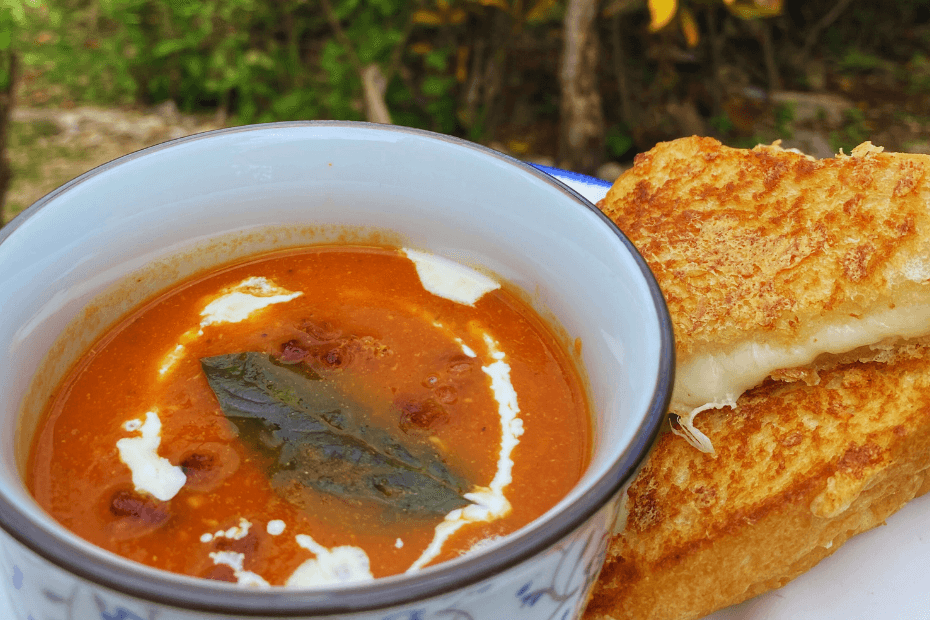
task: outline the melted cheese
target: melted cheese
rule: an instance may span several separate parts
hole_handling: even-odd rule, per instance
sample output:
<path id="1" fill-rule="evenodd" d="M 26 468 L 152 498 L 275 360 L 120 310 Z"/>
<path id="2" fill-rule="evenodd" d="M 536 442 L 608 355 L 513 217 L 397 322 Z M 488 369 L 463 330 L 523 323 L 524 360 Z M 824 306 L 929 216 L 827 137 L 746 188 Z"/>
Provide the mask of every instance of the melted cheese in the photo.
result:
<path id="1" fill-rule="evenodd" d="M 414 263 L 416 270 L 424 289 L 433 294 L 458 303 L 471 306 L 485 294 L 500 287 L 500 283 L 485 275 L 448 259 L 431 254 L 404 248 L 405 255 Z"/>
<path id="2" fill-rule="evenodd" d="M 116 444 L 121 461 L 128 466 L 132 474 L 132 482 L 137 491 L 149 494 L 165 502 L 174 497 L 186 482 L 186 476 L 181 468 L 173 465 L 166 459 L 156 454 L 161 442 L 161 422 L 155 410 L 146 413 L 144 424 L 139 420 L 131 420 L 123 426 L 129 432 L 141 431 L 141 436 L 119 439 Z"/>
<path id="3" fill-rule="evenodd" d="M 930 325 L 930 304 L 900 305 L 857 318 L 851 316 L 841 321 L 836 321 L 815 330 L 806 338 L 789 345 L 776 345 L 745 342 L 726 352 L 695 355 L 676 369 L 676 381 L 670 409 L 682 416 L 683 435 L 697 447 L 707 452 L 712 452 L 710 441 L 692 425 L 693 419 L 701 411 L 735 405 L 735 400 L 746 390 L 760 383 L 773 372 L 780 369 L 806 366 L 821 354 L 839 354 L 896 337 L 907 339 L 925 335 Z"/>

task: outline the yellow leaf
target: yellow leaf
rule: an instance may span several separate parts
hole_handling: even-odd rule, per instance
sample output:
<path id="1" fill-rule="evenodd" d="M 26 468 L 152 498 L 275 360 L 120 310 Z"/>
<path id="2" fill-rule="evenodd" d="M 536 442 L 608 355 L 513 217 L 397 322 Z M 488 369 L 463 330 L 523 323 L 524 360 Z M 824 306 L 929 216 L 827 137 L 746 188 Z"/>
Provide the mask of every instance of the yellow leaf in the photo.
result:
<path id="1" fill-rule="evenodd" d="M 525 16 L 526 22 L 536 22 L 544 20 L 551 14 L 553 9 L 557 3 L 557 0 L 538 0 L 528 11 Z"/>
<path id="2" fill-rule="evenodd" d="M 484 6 L 493 6 L 509 12 L 511 8 L 507 0 L 475 0 L 480 4 Z"/>
<path id="3" fill-rule="evenodd" d="M 507 142 L 507 147 L 510 152 L 516 155 L 524 155 L 529 152 L 530 148 L 530 144 L 524 141 L 516 140 L 511 140 Z"/>
<path id="4" fill-rule="evenodd" d="M 776 16 L 781 14 L 782 10 L 782 0 L 734 0 L 726 6 L 730 12 L 741 19 L 748 20 Z"/>
<path id="5" fill-rule="evenodd" d="M 648 0 L 648 5 L 651 17 L 650 30 L 654 32 L 659 30 L 668 24 L 674 16 L 677 9 L 677 0 Z"/>
<path id="6" fill-rule="evenodd" d="M 410 51 L 416 54 L 424 55 L 432 51 L 433 47 L 430 43 L 426 42 L 418 42 L 410 45 Z"/>
<path id="7" fill-rule="evenodd" d="M 782 9 L 783 5 L 783 0 L 754 0 L 755 4 L 762 9 L 772 11 L 776 14 L 780 13 Z"/>
<path id="8" fill-rule="evenodd" d="M 465 10 L 461 8 L 454 8 L 450 13 L 447 20 L 449 24 L 456 25 L 462 24 L 466 20 L 467 14 Z"/>
<path id="9" fill-rule="evenodd" d="M 432 11 L 422 9 L 414 12 L 412 16 L 412 19 L 414 23 L 425 25 L 431 25 L 435 26 L 442 25 L 443 21 L 442 17 L 439 13 Z"/>
<path id="10" fill-rule="evenodd" d="M 456 79 L 458 83 L 463 83 L 466 81 L 468 74 L 468 64 L 470 53 L 470 47 L 462 45 L 458 47 L 457 51 L 456 74 Z"/>
<path id="11" fill-rule="evenodd" d="M 688 9 L 682 7 L 679 12 L 679 16 L 681 24 L 681 28 L 687 44 L 688 48 L 694 48 L 698 45 L 700 37 L 695 17 Z"/>

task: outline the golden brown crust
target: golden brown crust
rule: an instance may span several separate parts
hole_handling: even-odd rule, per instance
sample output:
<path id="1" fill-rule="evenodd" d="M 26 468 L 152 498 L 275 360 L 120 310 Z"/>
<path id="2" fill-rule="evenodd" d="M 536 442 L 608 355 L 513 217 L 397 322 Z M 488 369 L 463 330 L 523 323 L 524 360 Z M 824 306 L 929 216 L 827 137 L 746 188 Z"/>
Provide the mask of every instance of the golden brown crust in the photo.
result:
<path id="1" fill-rule="evenodd" d="M 666 296 L 678 341 L 679 355 L 686 356 L 705 343 L 717 348 L 746 339 L 746 334 L 758 334 L 789 344 L 801 331 L 831 313 L 852 316 L 893 303 L 901 290 L 925 285 L 930 274 L 930 160 L 929 156 L 886 153 L 866 143 L 848 155 L 820 161 L 770 145 L 750 150 L 727 148 L 714 139 L 694 137 L 663 143 L 636 157 L 635 166 L 620 177 L 600 204 L 604 212 L 617 223 L 647 260 Z"/>
<path id="2" fill-rule="evenodd" d="M 820 373 L 820 384 L 769 382 L 746 393 L 735 408 L 706 412 L 697 424 L 702 431 L 727 437 L 717 444 L 717 458 L 697 451 L 668 433 L 660 437 L 646 464 L 628 490 L 626 529 L 612 537 L 607 561 L 585 616 L 586 620 L 657 619 L 672 620 L 696 618 L 786 583 L 837 549 L 849 537 L 874 527 L 930 485 L 930 352 L 914 349 L 890 363 L 856 363 Z"/>

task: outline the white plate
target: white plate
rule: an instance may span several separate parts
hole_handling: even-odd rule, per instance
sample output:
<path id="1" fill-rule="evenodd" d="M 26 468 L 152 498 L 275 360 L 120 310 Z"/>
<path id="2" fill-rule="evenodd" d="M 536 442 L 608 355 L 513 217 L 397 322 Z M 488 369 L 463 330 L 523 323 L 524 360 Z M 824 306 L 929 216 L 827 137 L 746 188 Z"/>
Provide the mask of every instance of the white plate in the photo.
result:
<path id="1" fill-rule="evenodd" d="M 885 525 L 856 536 L 811 570 L 783 587 L 707 616 L 704 620 L 836 620 L 873 619 L 930 620 L 930 493 L 911 502 L 887 520 Z M 574 173 L 547 168 L 546 172 L 558 178 L 593 202 L 602 198 L 610 184 Z"/>

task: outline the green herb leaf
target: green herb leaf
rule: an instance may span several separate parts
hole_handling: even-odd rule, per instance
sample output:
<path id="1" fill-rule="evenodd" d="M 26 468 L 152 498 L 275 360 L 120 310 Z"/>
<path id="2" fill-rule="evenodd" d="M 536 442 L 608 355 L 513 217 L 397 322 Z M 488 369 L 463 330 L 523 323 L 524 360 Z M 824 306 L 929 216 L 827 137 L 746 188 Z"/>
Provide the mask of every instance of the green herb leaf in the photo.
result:
<path id="1" fill-rule="evenodd" d="M 403 444 L 393 433 L 366 423 L 371 414 L 364 406 L 349 401 L 333 384 L 305 366 L 285 364 L 264 353 L 247 352 L 200 359 L 201 366 L 224 414 L 239 427 L 241 439 L 270 459 L 269 475 L 277 492 L 294 503 L 301 505 L 301 490 L 308 487 L 351 501 L 374 501 L 409 516 L 443 515 L 470 503 L 463 497 L 471 485 L 448 470 L 441 458 L 428 443 L 411 440 Z"/>

